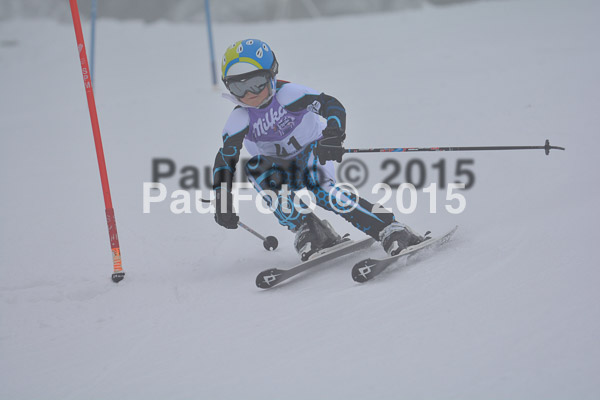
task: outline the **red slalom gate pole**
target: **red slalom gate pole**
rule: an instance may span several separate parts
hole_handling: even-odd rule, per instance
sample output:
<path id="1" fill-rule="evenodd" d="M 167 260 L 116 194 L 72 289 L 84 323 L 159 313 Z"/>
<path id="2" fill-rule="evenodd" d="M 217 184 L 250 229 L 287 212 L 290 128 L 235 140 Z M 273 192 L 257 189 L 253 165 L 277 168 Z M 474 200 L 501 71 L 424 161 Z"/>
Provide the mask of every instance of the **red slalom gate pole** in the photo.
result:
<path id="1" fill-rule="evenodd" d="M 125 274 L 122 268 L 120 248 L 117 231 L 115 217 L 111 197 L 104 155 L 100 131 L 97 114 L 90 73 L 83 35 L 78 7 L 77 0 L 69 0 L 74 26 L 77 45 L 78 49 L 90 116 L 97 157 L 105 205 L 110 244 L 112 252 L 114 270 L 112 276 L 112 280 L 116 283 L 120 281 L 124 278 Z"/>

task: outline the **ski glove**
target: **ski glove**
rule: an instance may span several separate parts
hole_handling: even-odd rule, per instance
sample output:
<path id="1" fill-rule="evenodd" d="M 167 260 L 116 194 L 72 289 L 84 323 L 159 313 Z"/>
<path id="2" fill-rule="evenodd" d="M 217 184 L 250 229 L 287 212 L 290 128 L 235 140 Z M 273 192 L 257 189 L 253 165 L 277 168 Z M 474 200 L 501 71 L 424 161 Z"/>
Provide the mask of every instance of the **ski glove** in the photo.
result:
<path id="1" fill-rule="evenodd" d="M 345 152 L 343 145 L 346 135 L 341 128 L 334 124 L 328 126 L 322 131 L 323 137 L 319 140 L 316 148 L 315 149 L 315 156 L 318 158 L 321 165 L 325 165 L 326 161 L 330 160 L 334 160 L 338 162 L 342 162 L 342 157 Z"/>
<path id="2" fill-rule="evenodd" d="M 237 229 L 239 220 L 239 216 L 235 212 L 233 209 L 233 196 L 231 192 L 227 191 L 226 194 L 226 207 L 224 210 L 222 207 L 222 192 L 220 189 L 216 191 L 216 200 L 215 207 L 216 211 L 215 216 L 215 221 L 220 225 L 228 229 Z"/>

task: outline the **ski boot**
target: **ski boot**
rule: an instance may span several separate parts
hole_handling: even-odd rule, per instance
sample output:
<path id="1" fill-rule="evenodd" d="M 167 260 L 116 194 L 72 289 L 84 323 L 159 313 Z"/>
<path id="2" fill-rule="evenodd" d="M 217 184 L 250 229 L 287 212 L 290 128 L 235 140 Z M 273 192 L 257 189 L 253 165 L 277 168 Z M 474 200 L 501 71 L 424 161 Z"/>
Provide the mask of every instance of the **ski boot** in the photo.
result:
<path id="1" fill-rule="evenodd" d="M 428 239 L 415 233 L 407 226 L 399 222 L 393 222 L 381 231 L 379 235 L 380 241 L 384 249 L 389 256 L 394 256 L 398 254 L 403 250 L 409 247 L 420 243 Z"/>
<path id="2" fill-rule="evenodd" d="M 294 243 L 294 247 L 300 256 L 302 261 L 307 261 L 312 255 L 321 250 L 332 247 L 349 239 L 345 237 L 341 237 L 333 228 L 330 223 L 324 220 L 320 220 L 317 216 L 311 213 L 307 215 L 302 224 L 295 231 L 296 235 Z"/>

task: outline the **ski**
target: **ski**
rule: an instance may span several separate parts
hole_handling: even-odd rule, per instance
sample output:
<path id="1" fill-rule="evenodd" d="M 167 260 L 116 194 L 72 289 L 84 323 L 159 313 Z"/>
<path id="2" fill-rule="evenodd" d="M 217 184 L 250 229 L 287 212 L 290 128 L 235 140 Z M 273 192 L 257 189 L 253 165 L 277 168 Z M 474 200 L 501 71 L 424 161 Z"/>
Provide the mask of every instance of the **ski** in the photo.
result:
<path id="1" fill-rule="evenodd" d="M 323 251 L 315 253 L 312 258 L 293 267 L 288 269 L 282 269 L 274 268 L 265 270 L 258 274 L 256 281 L 257 288 L 266 289 L 272 288 L 282 282 L 307 270 L 339 257 L 353 253 L 367 248 L 371 246 L 375 240 L 372 238 L 367 238 L 362 240 L 356 241 L 349 240 L 331 248 L 325 249 Z"/>
<path id="2" fill-rule="evenodd" d="M 426 240 L 416 245 L 409 247 L 396 256 L 392 256 L 381 259 L 375 259 L 369 258 L 356 263 L 352 269 L 352 277 L 355 282 L 363 283 L 372 279 L 383 272 L 386 268 L 401 258 L 413 255 L 425 249 L 437 247 L 449 241 L 450 239 L 458 228 L 456 225 L 454 228 L 442 236 Z"/>

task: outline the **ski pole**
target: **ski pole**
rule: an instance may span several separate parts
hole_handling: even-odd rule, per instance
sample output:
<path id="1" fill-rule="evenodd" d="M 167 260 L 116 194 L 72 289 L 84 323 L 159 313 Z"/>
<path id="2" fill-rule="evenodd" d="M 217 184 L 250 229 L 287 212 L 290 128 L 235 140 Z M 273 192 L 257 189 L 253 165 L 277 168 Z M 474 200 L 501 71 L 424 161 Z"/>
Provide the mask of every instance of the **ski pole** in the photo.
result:
<path id="1" fill-rule="evenodd" d="M 75 32 L 81 67 L 88 105 L 100 174 L 105 206 L 105 210 L 109 234 L 109 238 L 113 257 L 113 271 L 112 278 L 113 282 L 117 283 L 123 279 L 125 275 L 122 266 L 120 248 L 117 231 L 114 211 L 111 198 L 109 185 L 101 137 L 89 67 L 82 30 L 77 0 L 70 0 L 70 5 Z"/>
<path id="2" fill-rule="evenodd" d="M 263 241 L 263 245 L 266 250 L 269 251 L 275 250 L 278 246 L 278 241 L 276 237 L 272 236 L 267 236 L 266 238 L 261 235 L 257 232 L 245 224 L 240 221 L 238 221 L 238 225 L 255 236 Z"/>
<path id="3" fill-rule="evenodd" d="M 551 146 L 547 139 L 544 146 L 488 146 L 466 147 L 424 147 L 420 148 L 416 147 L 394 148 L 367 148 L 361 149 L 357 148 L 349 149 L 345 149 L 345 153 L 368 153 L 391 152 L 422 152 L 445 151 L 479 151 L 516 150 L 528 150 L 541 149 L 545 150 L 545 154 L 549 156 L 550 149 L 565 150 L 565 147 Z"/>
<path id="4" fill-rule="evenodd" d="M 236 224 L 250 233 L 263 241 L 263 245 L 266 250 L 271 251 L 275 250 L 278 246 L 278 242 L 277 238 L 273 236 L 269 236 L 265 237 L 260 234 L 250 227 L 240 221 Z M 205 203 L 211 203 L 211 200 L 207 200 L 202 198 L 201 201 Z"/>

